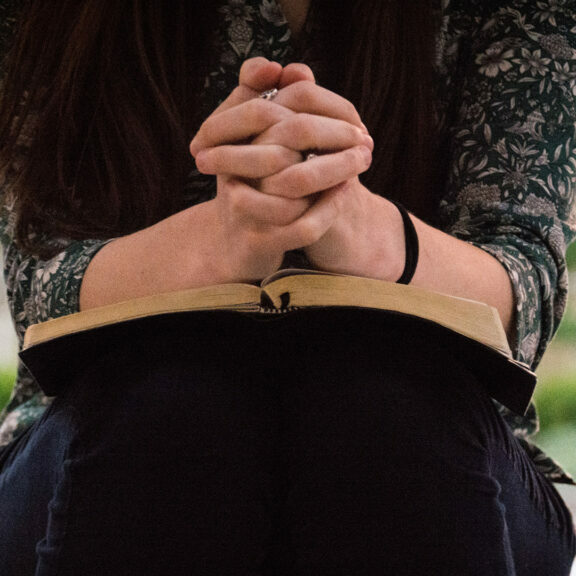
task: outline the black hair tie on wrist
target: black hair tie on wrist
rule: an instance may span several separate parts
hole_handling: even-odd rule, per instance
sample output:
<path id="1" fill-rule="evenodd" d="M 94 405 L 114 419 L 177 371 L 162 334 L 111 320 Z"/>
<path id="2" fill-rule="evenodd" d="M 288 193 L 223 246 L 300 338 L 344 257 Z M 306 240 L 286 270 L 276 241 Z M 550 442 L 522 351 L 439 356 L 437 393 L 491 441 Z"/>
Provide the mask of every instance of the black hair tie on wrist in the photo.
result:
<path id="1" fill-rule="evenodd" d="M 396 283 L 403 284 L 409 284 L 413 278 L 417 267 L 419 255 L 419 242 L 417 233 L 412 220 L 408 212 L 402 204 L 392 200 L 391 201 L 399 211 L 403 220 L 405 239 L 405 266 L 401 276 Z"/>

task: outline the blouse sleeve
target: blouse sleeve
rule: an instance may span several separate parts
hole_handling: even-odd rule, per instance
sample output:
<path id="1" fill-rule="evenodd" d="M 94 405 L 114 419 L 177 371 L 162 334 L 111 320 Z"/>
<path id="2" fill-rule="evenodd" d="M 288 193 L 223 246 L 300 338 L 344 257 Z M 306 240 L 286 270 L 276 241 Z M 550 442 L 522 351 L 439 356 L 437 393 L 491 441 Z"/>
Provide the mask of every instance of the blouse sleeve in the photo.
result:
<path id="1" fill-rule="evenodd" d="M 45 321 L 49 319 L 77 312 L 79 308 L 79 291 L 85 271 L 94 255 L 107 242 L 102 240 L 71 241 L 64 239 L 51 239 L 46 242 L 59 248 L 54 257 L 45 260 L 22 252 L 17 246 L 13 238 L 15 216 L 12 204 L 4 199 L 0 208 L 0 237 L 4 250 L 4 277 L 6 282 L 8 301 L 20 342 L 22 342 L 26 330 L 29 325 Z"/>
<path id="2" fill-rule="evenodd" d="M 566 247 L 575 236 L 576 112 L 576 1 L 520 0 L 495 2 L 488 0 L 484 6 L 484 16 L 476 21 L 473 33 L 463 32 L 459 40 L 457 72 L 454 90 L 457 95 L 455 121 L 450 127 L 451 161 L 447 193 L 440 206 L 445 230 L 476 245 L 495 256 L 506 268 L 512 281 L 515 298 L 515 354 L 518 359 L 535 367 L 559 324 L 565 305 L 567 292 Z"/>

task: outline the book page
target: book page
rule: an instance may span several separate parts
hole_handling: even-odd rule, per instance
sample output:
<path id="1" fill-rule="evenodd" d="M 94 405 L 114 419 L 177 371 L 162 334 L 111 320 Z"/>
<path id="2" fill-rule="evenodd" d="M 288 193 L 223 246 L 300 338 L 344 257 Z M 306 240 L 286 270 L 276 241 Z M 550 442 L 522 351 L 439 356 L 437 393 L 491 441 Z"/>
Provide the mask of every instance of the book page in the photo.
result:
<path id="1" fill-rule="evenodd" d="M 287 294 L 289 294 L 289 307 L 323 306 L 350 306 L 388 310 L 424 318 L 451 329 L 465 336 L 481 342 L 510 357 L 511 353 L 505 332 L 496 309 L 483 303 L 429 291 L 415 287 L 351 276 L 312 274 L 285 275 L 266 285 L 264 289 L 276 306 L 280 307 L 288 301 Z"/>
<path id="2" fill-rule="evenodd" d="M 231 309 L 241 311 L 257 311 L 260 306 L 261 288 L 248 284 L 226 284 L 181 291 L 154 295 L 91 309 L 31 326 L 25 334 L 24 348 L 71 333 L 88 330 L 109 324 L 131 320 L 148 316 L 186 311 Z"/>

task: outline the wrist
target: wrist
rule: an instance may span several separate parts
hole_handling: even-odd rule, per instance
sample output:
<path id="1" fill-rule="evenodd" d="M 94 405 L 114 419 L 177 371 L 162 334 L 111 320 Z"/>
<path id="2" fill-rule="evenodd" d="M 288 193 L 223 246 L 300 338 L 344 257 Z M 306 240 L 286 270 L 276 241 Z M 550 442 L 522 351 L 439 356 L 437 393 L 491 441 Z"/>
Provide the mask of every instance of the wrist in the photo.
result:
<path id="1" fill-rule="evenodd" d="M 406 262 L 406 250 L 404 224 L 402 216 L 395 203 L 378 195 L 373 195 L 377 202 L 379 209 L 372 211 L 371 225 L 373 230 L 379 230 L 379 235 L 371 250 L 372 255 L 371 262 L 374 272 L 371 276 L 375 278 L 394 283 L 403 275 Z"/>

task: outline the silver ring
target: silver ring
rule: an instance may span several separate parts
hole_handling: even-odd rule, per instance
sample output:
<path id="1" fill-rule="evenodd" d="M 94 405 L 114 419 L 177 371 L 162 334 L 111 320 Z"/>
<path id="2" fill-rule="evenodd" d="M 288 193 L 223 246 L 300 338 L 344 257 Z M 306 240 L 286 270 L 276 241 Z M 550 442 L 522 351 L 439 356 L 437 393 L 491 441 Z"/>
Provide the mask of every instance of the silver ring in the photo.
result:
<path id="1" fill-rule="evenodd" d="M 272 88 L 261 93 L 259 96 L 262 99 L 271 101 L 272 100 L 276 97 L 279 91 L 277 88 Z"/>

